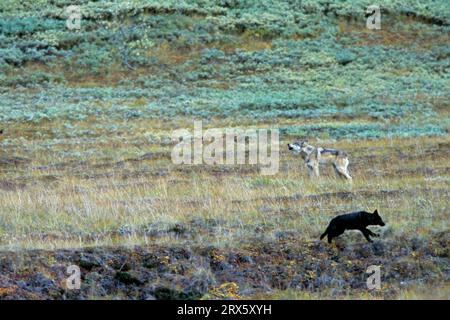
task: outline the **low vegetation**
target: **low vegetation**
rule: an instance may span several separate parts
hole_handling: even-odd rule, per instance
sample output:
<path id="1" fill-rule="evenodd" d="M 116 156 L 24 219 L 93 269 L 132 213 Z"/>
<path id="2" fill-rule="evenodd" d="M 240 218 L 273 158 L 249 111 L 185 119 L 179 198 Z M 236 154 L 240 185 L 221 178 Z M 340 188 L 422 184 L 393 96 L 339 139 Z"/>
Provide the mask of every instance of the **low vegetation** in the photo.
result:
<path id="1" fill-rule="evenodd" d="M 66 0 L 25 2 L 5 0 L 0 3 L 0 123 L 4 133 L 0 137 L 0 298 L 38 298 L 217 299 L 222 298 L 319 299 L 449 298 L 449 181 L 450 177 L 448 4 L 443 1 L 424 1 L 408 4 L 403 1 L 379 1 L 382 8 L 382 30 L 367 30 L 364 14 L 368 1 L 256 1 L 234 0 L 212 1 L 78 1 L 82 12 L 81 30 L 67 30 L 65 8 L 72 3 Z M 194 120 L 202 120 L 204 127 L 278 128 L 280 132 L 280 171 L 274 176 L 261 176 L 257 165 L 174 165 L 170 159 L 173 129 L 193 129 Z M 349 153 L 352 184 L 337 179 L 329 167 L 319 181 L 309 179 L 302 160 L 287 151 L 286 143 L 306 138 L 311 144 L 342 149 Z M 317 239 L 332 217 L 343 212 L 378 209 L 387 226 L 376 230 L 382 236 L 369 245 L 360 233 L 347 232 L 331 246 Z M 66 266 L 77 263 L 82 269 L 82 290 L 66 290 Z M 366 268 L 371 265 L 381 265 L 382 290 L 366 290 Z"/>

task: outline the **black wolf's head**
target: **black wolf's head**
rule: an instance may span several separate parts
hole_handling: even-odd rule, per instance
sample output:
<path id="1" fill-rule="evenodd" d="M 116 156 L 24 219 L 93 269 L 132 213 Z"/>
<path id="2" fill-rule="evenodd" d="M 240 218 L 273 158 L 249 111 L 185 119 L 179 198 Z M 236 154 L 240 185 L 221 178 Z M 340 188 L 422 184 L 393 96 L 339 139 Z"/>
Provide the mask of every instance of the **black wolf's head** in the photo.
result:
<path id="1" fill-rule="evenodd" d="M 385 224 L 382 219 L 378 213 L 377 208 L 373 213 L 369 215 L 369 221 L 368 221 L 370 225 L 374 225 L 385 226 Z"/>

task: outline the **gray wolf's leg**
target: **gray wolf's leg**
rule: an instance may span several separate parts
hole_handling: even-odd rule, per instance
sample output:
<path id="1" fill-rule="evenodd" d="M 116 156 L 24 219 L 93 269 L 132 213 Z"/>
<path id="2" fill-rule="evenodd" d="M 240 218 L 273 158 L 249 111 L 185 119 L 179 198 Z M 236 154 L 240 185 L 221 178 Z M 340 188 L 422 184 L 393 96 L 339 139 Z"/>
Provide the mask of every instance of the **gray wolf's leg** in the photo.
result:
<path id="1" fill-rule="evenodd" d="M 309 161 L 308 163 L 307 161 L 307 166 L 310 177 L 319 177 L 319 169 L 318 164 L 315 163 L 311 161 Z"/>
<path id="2" fill-rule="evenodd" d="M 339 178 L 345 178 L 346 180 L 346 177 L 341 169 L 340 170 L 338 164 L 334 163 L 333 162 L 333 166 L 336 174 Z"/>
<path id="3" fill-rule="evenodd" d="M 317 163 L 314 167 L 314 172 L 317 178 L 318 176 L 319 178 L 320 173 L 319 175 L 319 166 Z"/>
<path id="4" fill-rule="evenodd" d="M 315 177 L 319 177 L 319 163 L 315 161 L 308 161 L 307 165 L 311 173 L 313 173 Z"/>
<path id="5" fill-rule="evenodd" d="M 343 172 L 345 176 L 348 180 L 352 180 L 352 178 L 349 173 L 348 170 L 349 160 L 346 158 L 344 161 L 344 165 Z"/>
<path id="6" fill-rule="evenodd" d="M 349 174 L 347 168 L 342 166 L 343 165 L 334 165 L 335 170 L 336 172 L 339 176 L 348 180 L 352 180 L 352 178 Z"/>

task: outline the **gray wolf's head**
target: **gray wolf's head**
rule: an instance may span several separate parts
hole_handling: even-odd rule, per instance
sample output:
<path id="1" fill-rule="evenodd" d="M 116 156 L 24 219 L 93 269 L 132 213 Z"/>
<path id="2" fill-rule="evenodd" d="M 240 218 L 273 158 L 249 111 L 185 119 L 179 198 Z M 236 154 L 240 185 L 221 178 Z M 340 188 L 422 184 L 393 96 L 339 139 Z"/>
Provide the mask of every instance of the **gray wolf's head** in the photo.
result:
<path id="1" fill-rule="evenodd" d="M 381 217 L 380 216 L 377 210 L 377 209 L 368 217 L 370 217 L 369 220 L 370 225 L 374 225 L 385 226 L 385 224 Z"/>
<path id="2" fill-rule="evenodd" d="M 287 145 L 289 150 L 294 152 L 295 153 L 301 153 L 304 147 L 306 146 L 306 142 L 304 141 L 299 141 L 301 142 L 288 143 Z"/>

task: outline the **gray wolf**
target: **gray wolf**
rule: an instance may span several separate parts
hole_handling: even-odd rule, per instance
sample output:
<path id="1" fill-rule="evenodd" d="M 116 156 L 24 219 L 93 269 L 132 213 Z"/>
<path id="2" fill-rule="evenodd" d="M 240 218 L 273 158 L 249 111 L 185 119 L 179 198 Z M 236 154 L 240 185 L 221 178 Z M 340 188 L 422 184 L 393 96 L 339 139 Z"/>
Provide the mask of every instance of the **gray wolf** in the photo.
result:
<path id="1" fill-rule="evenodd" d="M 288 149 L 301 156 L 304 159 L 310 175 L 311 176 L 319 177 L 319 165 L 324 164 L 331 163 L 333 166 L 337 175 L 348 180 L 353 180 L 348 171 L 348 166 L 349 162 L 348 155 L 344 151 L 333 149 L 318 147 L 317 148 L 309 144 L 305 141 L 301 141 L 303 142 L 288 143 Z"/>
<path id="2" fill-rule="evenodd" d="M 327 234 L 328 238 L 328 243 L 331 243 L 332 239 L 344 233 L 345 230 L 357 230 L 361 231 L 368 242 L 373 242 L 370 237 L 371 236 L 378 237 L 379 235 L 366 228 L 370 225 L 386 226 L 376 209 L 373 213 L 362 211 L 341 215 L 338 216 L 332 219 L 324 233 L 320 237 L 321 241 Z"/>

